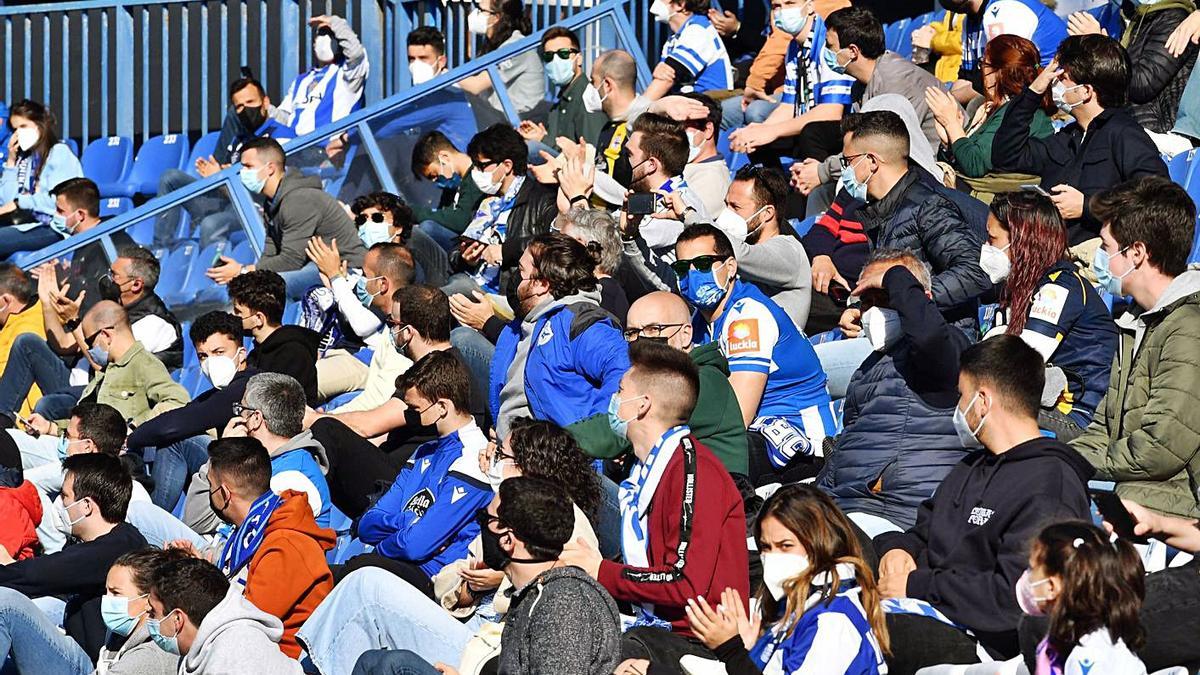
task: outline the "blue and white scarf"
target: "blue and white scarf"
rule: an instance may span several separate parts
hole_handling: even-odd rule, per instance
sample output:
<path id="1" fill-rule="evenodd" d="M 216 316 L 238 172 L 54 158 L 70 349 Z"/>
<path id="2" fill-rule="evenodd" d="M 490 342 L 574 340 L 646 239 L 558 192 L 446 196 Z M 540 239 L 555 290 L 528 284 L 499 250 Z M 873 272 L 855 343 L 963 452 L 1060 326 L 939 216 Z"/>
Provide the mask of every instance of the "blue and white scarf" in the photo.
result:
<path id="1" fill-rule="evenodd" d="M 252 558 L 264 538 L 270 518 L 283 501 L 279 495 L 269 491 L 257 499 L 252 505 L 246 518 L 241 525 L 237 527 L 229 538 L 222 552 L 219 566 L 227 578 L 233 578 Z"/>
<path id="2" fill-rule="evenodd" d="M 662 477 L 679 446 L 681 439 L 690 434 L 690 428 L 684 424 L 670 428 L 651 450 L 646 459 L 635 466 L 629 477 L 621 483 L 619 492 L 622 518 L 622 549 L 625 564 L 635 567 L 648 567 L 647 513 Z"/>
<path id="3" fill-rule="evenodd" d="M 517 176 L 504 195 L 487 198 L 481 202 L 470 223 L 464 232 L 464 236 L 487 244 L 501 244 L 505 241 L 507 219 L 506 214 L 513 208 L 518 194 L 525 180 L 526 176 Z M 484 261 L 472 276 L 476 283 L 494 294 L 500 291 L 498 282 L 500 269 L 498 265 L 490 265 Z"/>

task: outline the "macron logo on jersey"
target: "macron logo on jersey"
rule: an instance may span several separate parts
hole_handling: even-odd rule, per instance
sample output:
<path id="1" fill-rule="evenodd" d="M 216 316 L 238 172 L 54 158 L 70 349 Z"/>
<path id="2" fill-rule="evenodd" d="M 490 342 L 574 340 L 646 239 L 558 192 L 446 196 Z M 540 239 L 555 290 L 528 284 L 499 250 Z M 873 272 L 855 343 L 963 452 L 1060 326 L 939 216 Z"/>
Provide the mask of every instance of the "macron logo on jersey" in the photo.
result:
<path id="1" fill-rule="evenodd" d="M 425 473 L 429 467 L 431 463 L 430 459 L 427 458 L 422 461 L 420 469 L 421 473 Z"/>
<path id="2" fill-rule="evenodd" d="M 464 487 L 459 486 L 455 486 L 452 493 L 451 502 L 452 504 L 455 503 L 461 499 L 466 496 L 467 493 Z"/>

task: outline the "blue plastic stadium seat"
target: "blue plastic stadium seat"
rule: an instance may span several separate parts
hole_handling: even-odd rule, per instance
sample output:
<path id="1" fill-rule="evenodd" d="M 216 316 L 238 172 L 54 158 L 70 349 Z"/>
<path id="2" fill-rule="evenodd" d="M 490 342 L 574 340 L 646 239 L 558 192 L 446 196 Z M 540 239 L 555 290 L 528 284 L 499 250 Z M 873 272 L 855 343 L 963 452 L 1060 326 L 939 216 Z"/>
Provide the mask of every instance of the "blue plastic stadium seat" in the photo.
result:
<path id="1" fill-rule="evenodd" d="M 186 242 L 169 253 L 165 258 L 161 258 L 161 270 L 159 282 L 156 287 L 165 291 L 181 288 L 182 284 L 190 269 L 197 255 L 198 244 L 194 242 Z"/>
<path id="2" fill-rule="evenodd" d="M 73 139 L 69 138 L 64 138 L 61 142 L 65 143 L 74 155 L 77 157 L 79 156 L 79 151 L 77 142 Z"/>
<path id="3" fill-rule="evenodd" d="M 794 219 L 788 223 L 792 226 L 796 236 L 802 238 L 808 233 L 816 222 L 817 216 L 814 215 L 802 220 Z"/>
<path id="4" fill-rule="evenodd" d="M 190 155 L 185 164 L 184 169 L 188 174 L 199 177 L 194 168 L 196 161 L 201 158 L 207 158 L 213 155 L 216 149 L 220 131 L 214 131 L 206 134 L 197 140 L 196 144 L 192 147 Z"/>
<path id="5" fill-rule="evenodd" d="M 243 238 L 239 243 L 237 243 L 227 255 L 243 265 L 248 264 L 253 264 L 256 258 L 253 249 L 248 241 Z"/>
<path id="6" fill-rule="evenodd" d="M 133 142 L 130 138 L 111 136 L 93 141 L 84 149 L 81 160 L 84 175 L 97 183 L 101 196 L 123 196 L 119 188 L 131 170 L 133 154 Z"/>
<path id="7" fill-rule="evenodd" d="M 101 200 L 100 205 L 100 218 L 107 218 L 119 215 L 133 209 L 134 205 L 131 199 L 124 197 L 109 197 Z"/>
<path id="8" fill-rule="evenodd" d="M 298 302 L 289 302 L 285 307 L 282 323 L 284 325 L 295 325 L 299 320 L 301 312 L 301 304 Z"/>
<path id="9" fill-rule="evenodd" d="M 1193 161 L 1194 149 L 1176 155 L 1168 161 L 1168 167 L 1170 178 L 1175 182 L 1186 187 Z"/>
<path id="10" fill-rule="evenodd" d="M 149 138 L 140 147 L 127 178 L 119 188 L 117 195 L 131 197 L 137 194 L 157 195 L 160 177 L 167 169 L 182 169 L 189 154 L 189 144 L 186 136 L 182 134 L 168 134 Z"/>
<path id="11" fill-rule="evenodd" d="M 150 217 L 143 218 L 132 225 L 126 230 L 127 234 L 139 245 L 147 247 L 153 246 L 155 230 L 156 218 Z"/>
<path id="12" fill-rule="evenodd" d="M 197 300 L 200 291 L 214 284 L 206 275 L 206 271 L 210 268 L 212 263 L 218 256 L 223 255 L 226 246 L 226 242 L 216 242 L 204 248 L 195 254 L 191 265 L 187 272 L 177 285 L 166 287 L 166 293 L 162 294 L 163 300 L 172 306 L 179 306 L 191 304 Z"/>
<path id="13" fill-rule="evenodd" d="M 192 323 L 191 321 L 186 321 L 181 323 L 180 329 L 182 341 L 184 346 L 183 355 L 183 367 L 198 366 L 198 358 L 195 346 L 189 338 L 189 334 Z"/>

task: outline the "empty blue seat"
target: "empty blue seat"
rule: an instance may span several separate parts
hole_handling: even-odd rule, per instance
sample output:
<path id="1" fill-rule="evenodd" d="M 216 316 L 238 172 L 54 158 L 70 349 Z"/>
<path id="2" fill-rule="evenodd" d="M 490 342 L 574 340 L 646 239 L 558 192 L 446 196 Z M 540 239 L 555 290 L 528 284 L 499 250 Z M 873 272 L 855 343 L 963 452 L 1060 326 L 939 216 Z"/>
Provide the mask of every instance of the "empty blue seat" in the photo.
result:
<path id="1" fill-rule="evenodd" d="M 243 265 L 254 263 L 256 258 L 254 251 L 249 242 L 243 238 L 239 243 L 237 243 L 227 255 Z"/>
<path id="2" fill-rule="evenodd" d="M 206 134 L 200 138 L 192 148 L 185 165 L 184 170 L 191 175 L 198 176 L 195 170 L 195 164 L 198 159 L 203 158 L 207 158 L 213 155 L 216 149 L 220 131 L 214 131 Z"/>
<path id="3" fill-rule="evenodd" d="M 157 195 L 159 180 L 163 172 L 169 169 L 182 169 L 189 154 L 189 145 L 186 136 L 182 134 L 168 134 L 149 138 L 140 147 L 127 178 L 115 194 L 131 197 L 137 194 Z"/>
<path id="4" fill-rule="evenodd" d="M 134 205 L 132 199 L 124 197 L 109 197 L 101 200 L 100 207 L 100 218 L 106 218 L 116 216 L 133 209 Z"/>
<path id="5" fill-rule="evenodd" d="M 812 228 L 818 216 L 811 216 L 804 219 L 794 219 L 790 221 L 791 226 L 793 227 L 796 237 L 804 237 Z"/>
<path id="6" fill-rule="evenodd" d="M 147 247 L 153 246 L 156 220 L 158 220 L 154 217 L 143 218 L 127 228 L 126 232 L 137 244 Z"/>
<path id="7" fill-rule="evenodd" d="M 181 323 L 180 329 L 182 341 L 184 346 L 183 355 L 183 367 L 186 368 L 190 366 L 198 366 L 199 362 L 195 346 L 189 337 L 190 328 L 192 323 L 191 321 L 186 321 Z"/>
<path id="8" fill-rule="evenodd" d="M 77 157 L 79 156 L 79 151 L 77 142 L 73 139 L 69 138 L 64 138 L 61 142 L 65 143 L 74 155 Z"/>
<path id="9" fill-rule="evenodd" d="M 187 242 L 170 252 L 165 258 L 160 257 L 161 269 L 159 281 L 156 287 L 163 290 L 180 288 L 196 257 L 198 246 L 195 242 Z"/>
<path id="10" fill-rule="evenodd" d="M 81 161 L 83 174 L 97 183 L 101 196 L 122 196 L 121 187 L 131 169 L 133 154 L 133 139 L 116 136 L 111 136 L 93 141 L 84 149 Z"/>
<path id="11" fill-rule="evenodd" d="M 166 291 L 162 296 L 169 305 L 176 306 L 191 304 L 197 300 L 197 296 L 201 290 L 215 284 L 206 276 L 206 272 L 217 258 L 223 254 L 226 246 L 225 242 L 218 242 L 209 245 L 196 253 L 190 267 L 177 285 L 165 287 Z"/>

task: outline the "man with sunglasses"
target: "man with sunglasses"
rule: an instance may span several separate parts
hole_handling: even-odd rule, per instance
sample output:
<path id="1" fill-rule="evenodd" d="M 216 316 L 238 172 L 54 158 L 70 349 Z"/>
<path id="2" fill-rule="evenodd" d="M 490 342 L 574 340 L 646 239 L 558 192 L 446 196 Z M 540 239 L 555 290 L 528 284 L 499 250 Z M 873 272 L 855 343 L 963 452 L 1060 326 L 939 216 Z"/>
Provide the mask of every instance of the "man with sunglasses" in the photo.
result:
<path id="1" fill-rule="evenodd" d="M 422 359 L 400 378 L 397 389 L 402 392 L 407 406 L 422 423 L 435 426 L 439 438 L 420 446 L 387 492 L 358 521 L 358 536 L 362 541 L 375 546 L 375 552 L 354 557 L 347 562 L 343 574 L 368 565 L 387 569 L 432 597 L 432 576 L 448 563 L 466 557 L 469 543 L 480 533 L 473 514 L 492 500 L 493 492 L 485 474 L 480 470 L 478 456 L 487 447 L 487 438 L 470 413 L 471 378 L 467 369 L 452 353 L 434 352 Z"/>
<path id="2" fill-rule="evenodd" d="M 661 343 L 688 354 L 699 371 L 699 393 L 689 424 L 695 437 L 722 462 L 731 474 L 746 476 L 748 472 L 748 452 L 745 429 L 737 399 L 729 383 L 729 367 L 717 341 L 696 345 L 693 340 L 692 312 L 680 296 L 666 291 L 656 291 L 642 297 L 631 305 L 627 316 L 624 337 L 631 345 L 643 340 Z M 629 449 L 630 445 L 611 430 L 606 411 L 575 424 L 568 428 L 588 453 L 595 457 L 612 458 Z"/>
<path id="3" fill-rule="evenodd" d="M 700 224 L 685 228 L 676 245 L 676 261 L 670 265 L 677 275 L 680 292 L 697 311 L 697 318 L 706 332 L 697 342 L 718 342 L 730 365 L 729 381 L 737 397 L 743 420 L 750 432 L 749 476 L 758 485 L 785 479 L 792 481 L 815 475 L 825 438 L 837 435 L 839 427 L 826 386 L 826 376 L 811 344 L 782 309 L 756 287 L 737 278 L 738 264 L 728 236 L 714 225 Z"/>
<path id="4" fill-rule="evenodd" d="M 594 143 L 608 118 L 600 111 L 589 111 L 584 102 L 584 92 L 589 82 L 583 71 L 583 57 L 578 37 L 572 30 L 562 27 L 554 26 L 541 35 L 542 58 L 547 76 L 558 89 L 557 99 L 551 107 L 546 125 L 526 120 L 521 122 L 517 129 L 530 147 L 530 161 L 541 164 L 540 151 L 546 150 L 555 155 L 559 152 L 557 139 L 562 136 L 576 143 L 581 138 Z"/>

